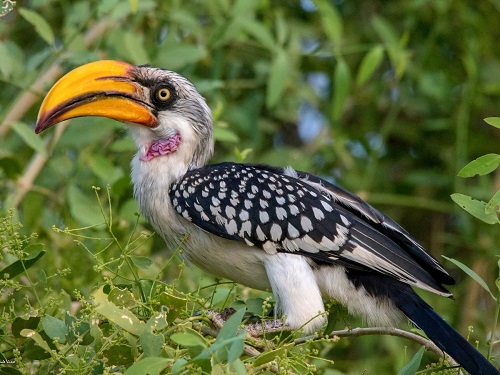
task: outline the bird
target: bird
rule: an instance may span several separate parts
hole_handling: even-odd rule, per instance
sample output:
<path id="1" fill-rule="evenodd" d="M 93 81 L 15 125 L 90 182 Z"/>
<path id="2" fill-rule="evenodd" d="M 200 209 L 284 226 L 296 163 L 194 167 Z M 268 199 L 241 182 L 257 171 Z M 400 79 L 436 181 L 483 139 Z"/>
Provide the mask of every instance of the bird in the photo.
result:
<path id="1" fill-rule="evenodd" d="M 41 105 L 35 129 L 37 134 L 64 120 L 86 116 L 100 116 L 123 122 L 129 129 L 138 149 L 130 164 L 134 195 L 141 212 L 170 248 L 177 248 L 182 238 L 182 258 L 209 273 L 260 290 L 271 290 L 276 302 L 276 315 L 284 317 L 284 329 L 299 329 L 312 334 L 326 322 L 324 300 L 334 300 L 346 306 L 350 314 L 363 317 L 369 324 L 395 325 L 405 316 L 425 333 L 439 347 L 473 375 L 491 375 L 500 373 L 488 360 L 442 318 L 414 291 L 414 287 L 452 298 L 452 294 L 443 285 L 454 285 L 454 279 L 410 234 L 393 220 L 354 194 L 315 175 L 288 167 L 227 162 L 208 164 L 214 152 L 213 121 L 211 112 L 205 100 L 188 79 L 170 70 L 112 60 L 100 60 L 77 67 L 58 80 L 46 95 Z"/>

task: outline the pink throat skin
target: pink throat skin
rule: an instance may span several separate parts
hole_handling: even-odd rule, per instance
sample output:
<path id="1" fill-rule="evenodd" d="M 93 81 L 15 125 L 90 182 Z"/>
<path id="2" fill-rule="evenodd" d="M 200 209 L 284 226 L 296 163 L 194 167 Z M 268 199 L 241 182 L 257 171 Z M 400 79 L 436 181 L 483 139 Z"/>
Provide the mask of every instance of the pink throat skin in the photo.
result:
<path id="1" fill-rule="evenodd" d="M 180 135 L 177 131 L 174 135 L 166 139 L 153 142 L 149 147 L 145 155 L 141 156 L 140 159 L 142 161 L 149 161 L 158 156 L 166 155 L 172 153 L 176 151 L 181 141 Z"/>

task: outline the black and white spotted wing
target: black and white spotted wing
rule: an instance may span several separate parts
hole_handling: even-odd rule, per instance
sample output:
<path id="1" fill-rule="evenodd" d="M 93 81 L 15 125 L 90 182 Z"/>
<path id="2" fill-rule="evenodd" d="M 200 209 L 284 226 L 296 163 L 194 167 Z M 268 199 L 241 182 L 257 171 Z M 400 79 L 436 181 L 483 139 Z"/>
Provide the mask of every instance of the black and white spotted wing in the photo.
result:
<path id="1" fill-rule="evenodd" d="M 169 194 L 174 208 L 182 216 L 204 230 L 225 238 L 243 242 L 250 246 L 257 246 L 269 253 L 284 252 L 300 253 L 322 264 L 337 263 L 362 270 L 379 272 L 407 283 L 445 295 L 449 295 L 445 288 L 404 249 L 385 234 L 375 228 L 367 221 L 340 205 L 331 197 L 300 178 L 286 175 L 278 168 L 230 163 L 220 163 L 190 171 L 171 187 Z"/>

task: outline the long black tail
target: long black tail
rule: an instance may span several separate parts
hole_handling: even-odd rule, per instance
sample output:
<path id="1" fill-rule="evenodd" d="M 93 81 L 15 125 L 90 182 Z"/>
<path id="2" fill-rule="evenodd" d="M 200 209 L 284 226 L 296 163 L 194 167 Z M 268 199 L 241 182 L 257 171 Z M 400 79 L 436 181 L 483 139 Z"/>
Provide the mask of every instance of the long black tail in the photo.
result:
<path id="1" fill-rule="evenodd" d="M 416 325 L 425 332 L 428 337 L 442 350 L 448 354 L 453 358 L 466 370 L 473 375 L 498 375 L 500 372 L 481 354 L 477 350 L 446 322 L 423 300 L 409 287 L 396 295 L 390 296 L 397 307 Z"/>

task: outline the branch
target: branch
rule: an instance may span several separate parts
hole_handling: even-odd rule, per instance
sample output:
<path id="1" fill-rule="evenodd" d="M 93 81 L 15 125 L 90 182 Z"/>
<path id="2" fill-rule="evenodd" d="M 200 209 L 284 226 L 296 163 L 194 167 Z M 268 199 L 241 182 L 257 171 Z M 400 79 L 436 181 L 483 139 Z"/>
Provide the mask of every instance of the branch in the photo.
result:
<path id="1" fill-rule="evenodd" d="M 417 342 L 435 353 L 440 357 L 444 357 L 444 352 L 431 341 L 419 335 L 401 329 L 390 327 L 371 327 L 369 328 L 357 328 L 334 331 L 327 335 L 328 338 L 345 337 L 358 337 L 368 335 L 387 335 L 401 337 Z M 324 337 L 313 335 L 302 337 L 294 340 L 295 345 L 311 340 L 318 339 Z M 459 366 L 457 362 L 452 358 L 447 356 L 451 366 Z"/>

